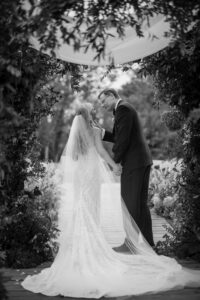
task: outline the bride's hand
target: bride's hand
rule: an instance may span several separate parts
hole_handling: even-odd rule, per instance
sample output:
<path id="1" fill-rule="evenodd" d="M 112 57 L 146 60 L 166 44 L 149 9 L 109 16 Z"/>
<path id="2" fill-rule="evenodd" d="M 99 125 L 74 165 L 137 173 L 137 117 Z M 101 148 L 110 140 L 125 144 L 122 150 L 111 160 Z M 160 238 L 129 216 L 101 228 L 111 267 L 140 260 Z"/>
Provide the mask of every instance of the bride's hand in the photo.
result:
<path id="1" fill-rule="evenodd" d="M 122 166 L 119 164 L 115 164 L 113 167 L 113 172 L 116 176 L 120 176 L 122 172 Z"/>

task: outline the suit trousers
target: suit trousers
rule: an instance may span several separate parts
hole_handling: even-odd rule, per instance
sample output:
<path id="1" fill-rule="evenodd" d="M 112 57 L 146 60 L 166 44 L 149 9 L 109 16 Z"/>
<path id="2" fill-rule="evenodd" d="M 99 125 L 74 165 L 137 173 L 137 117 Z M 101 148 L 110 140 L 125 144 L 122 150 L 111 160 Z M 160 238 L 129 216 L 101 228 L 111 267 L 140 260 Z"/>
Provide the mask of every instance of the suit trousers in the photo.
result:
<path id="1" fill-rule="evenodd" d="M 121 194 L 129 212 L 141 231 L 143 235 L 147 241 L 151 246 L 155 245 L 153 240 L 152 223 L 151 216 L 149 208 L 147 204 L 148 199 L 148 195 L 149 179 L 150 175 L 151 165 L 146 166 L 130 170 L 124 167 L 121 177 Z"/>

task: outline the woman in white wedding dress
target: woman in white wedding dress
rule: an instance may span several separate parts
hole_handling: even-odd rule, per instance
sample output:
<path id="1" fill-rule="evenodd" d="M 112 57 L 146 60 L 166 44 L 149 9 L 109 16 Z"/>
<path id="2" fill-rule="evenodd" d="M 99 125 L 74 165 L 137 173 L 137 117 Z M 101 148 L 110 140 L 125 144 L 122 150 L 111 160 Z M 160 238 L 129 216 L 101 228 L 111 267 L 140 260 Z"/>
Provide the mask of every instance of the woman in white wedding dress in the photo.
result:
<path id="1" fill-rule="evenodd" d="M 116 192 L 118 187 L 108 165 L 114 170 L 117 166 L 102 145 L 100 129 L 93 126 L 89 105 L 84 105 L 79 110 L 73 121 L 68 141 L 60 161 L 58 169 L 60 180 L 59 188 L 61 192 L 60 198 L 58 223 L 60 231 L 58 242 L 59 250 L 51 266 L 32 276 L 28 275 L 21 284 L 24 288 L 33 292 L 50 296 L 61 295 L 70 297 L 89 298 L 111 297 L 149 293 L 154 293 L 171 289 L 177 289 L 186 286 L 200 287 L 200 271 L 183 268 L 175 259 L 157 255 L 143 237 L 135 222 L 130 216 L 123 201 L 120 197 L 120 191 Z M 125 254 L 114 251 L 111 247 L 124 243 L 124 238 L 131 253 Z"/>

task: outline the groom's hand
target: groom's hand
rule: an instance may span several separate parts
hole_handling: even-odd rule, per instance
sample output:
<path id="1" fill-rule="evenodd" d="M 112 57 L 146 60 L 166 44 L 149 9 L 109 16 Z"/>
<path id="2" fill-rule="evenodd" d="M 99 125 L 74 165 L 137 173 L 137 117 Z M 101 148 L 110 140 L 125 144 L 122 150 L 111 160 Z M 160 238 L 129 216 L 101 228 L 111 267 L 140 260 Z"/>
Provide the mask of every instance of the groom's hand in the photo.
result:
<path id="1" fill-rule="evenodd" d="M 103 140 L 103 138 L 105 134 L 105 129 L 101 127 L 102 126 L 98 123 L 94 121 L 93 122 L 94 127 L 96 127 L 100 129 L 101 131 L 101 137 Z"/>
<path id="2" fill-rule="evenodd" d="M 113 168 L 113 172 L 116 176 L 120 176 L 122 172 L 122 166 L 119 164 L 115 164 L 117 165 Z"/>

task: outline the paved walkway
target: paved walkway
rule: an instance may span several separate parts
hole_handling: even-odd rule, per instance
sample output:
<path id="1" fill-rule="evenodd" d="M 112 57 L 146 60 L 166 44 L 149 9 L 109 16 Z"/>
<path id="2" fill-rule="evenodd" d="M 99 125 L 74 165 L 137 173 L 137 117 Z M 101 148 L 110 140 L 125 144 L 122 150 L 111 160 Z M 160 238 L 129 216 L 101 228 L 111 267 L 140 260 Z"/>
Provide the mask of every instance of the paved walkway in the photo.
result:
<path id="1" fill-rule="evenodd" d="M 21 287 L 20 282 L 29 274 L 35 274 L 40 272 L 40 270 L 50 265 L 49 263 L 45 263 L 40 266 L 36 268 L 28 269 L 19 269 L 21 270 L 13 269 L 4 269 L 6 268 L 1 269 L 3 275 L 4 281 L 4 285 L 8 292 L 8 300 L 48 300 L 46 299 L 55 300 L 59 300 L 64 298 L 60 296 L 54 297 L 48 297 L 41 294 L 36 294 L 29 292 L 25 290 Z M 153 295 L 131 296 L 114 298 L 112 299 L 119 300 L 135 300 L 133 299 L 142 300 L 180 300 L 178 299 L 185 300 L 195 300 L 200 299 L 200 288 L 184 288 L 186 289 L 177 290 L 159 293 Z M 165 229 L 163 225 L 167 224 L 166 220 L 158 216 L 151 210 L 152 217 L 154 238 L 155 242 L 162 239 L 163 235 L 166 233 Z M 195 269 L 200 269 L 200 264 L 190 261 L 185 260 L 180 262 L 181 264 L 190 268 Z M 67 298 L 72 300 L 74 298 Z"/>

